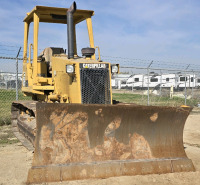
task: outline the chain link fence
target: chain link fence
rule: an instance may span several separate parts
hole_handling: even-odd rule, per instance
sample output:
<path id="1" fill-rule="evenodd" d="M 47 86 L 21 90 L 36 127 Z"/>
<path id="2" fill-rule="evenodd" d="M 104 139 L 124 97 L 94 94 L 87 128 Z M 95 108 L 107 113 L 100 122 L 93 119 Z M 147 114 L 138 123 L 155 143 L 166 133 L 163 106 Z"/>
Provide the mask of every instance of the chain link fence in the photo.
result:
<path id="1" fill-rule="evenodd" d="M 167 106 L 178 106 L 183 105 L 196 106 L 200 106 L 200 71 L 199 66 L 194 65 L 180 64 L 166 63 L 163 67 L 160 62 L 148 61 L 144 60 L 141 65 L 139 61 L 124 60 L 120 57 L 117 63 L 121 64 L 120 70 L 120 74 L 117 74 L 112 77 L 113 96 L 116 100 L 129 103 L 135 103 L 144 105 Z M 106 59 L 111 61 L 114 59 L 110 58 Z"/>
<path id="2" fill-rule="evenodd" d="M 117 100 L 124 101 L 129 95 L 128 102 L 146 105 L 176 106 L 185 105 L 196 106 L 200 106 L 200 81 L 198 77 L 198 73 L 190 72 L 188 71 L 185 75 L 185 71 L 179 71 L 177 72 L 173 71 L 159 70 L 155 70 L 149 69 L 150 72 L 143 72 L 136 68 L 138 73 L 133 73 L 131 72 L 124 74 L 115 75 L 112 80 L 112 85 L 113 89 L 114 97 L 116 96 Z M 119 97 L 119 94 L 123 94 L 123 96 Z"/>
<path id="3" fill-rule="evenodd" d="M 22 81 L 22 60 L 20 57 L 19 59 L 12 57 L 0 57 L 0 125 L 9 124 L 10 124 L 11 110 L 11 104 L 13 101 L 20 100 L 30 99 L 29 97 L 25 97 L 21 91 Z"/>
<path id="4" fill-rule="evenodd" d="M 174 106 L 187 105 L 196 106 L 200 106 L 200 66 L 189 64 L 179 64 L 175 62 L 152 61 L 150 60 L 133 59 L 105 56 L 101 56 L 102 60 L 110 62 L 113 64 L 116 63 L 120 64 L 120 74 L 113 75 L 111 80 L 113 91 L 113 99 L 123 102 L 140 104 L 145 105 Z M 0 58 L 0 125 L 6 124 L 10 124 L 11 108 L 11 103 L 16 100 L 32 99 L 29 97 L 25 97 L 21 91 L 22 81 L 22 52 L 19 47 L 13 49 L 7 50 L 15 54 L 6 53 L 6 58 L 4 53 Z"/>

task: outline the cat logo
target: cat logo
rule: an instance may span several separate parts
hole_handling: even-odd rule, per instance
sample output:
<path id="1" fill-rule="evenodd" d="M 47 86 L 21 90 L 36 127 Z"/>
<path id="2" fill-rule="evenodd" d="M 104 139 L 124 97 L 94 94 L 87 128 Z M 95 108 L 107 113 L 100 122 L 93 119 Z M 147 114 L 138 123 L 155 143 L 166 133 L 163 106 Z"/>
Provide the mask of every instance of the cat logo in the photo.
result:
<path id="1" fill-rule="evenodd" d="M 83 68 L 106 68 L 106 64 L 83 64 Z"/>

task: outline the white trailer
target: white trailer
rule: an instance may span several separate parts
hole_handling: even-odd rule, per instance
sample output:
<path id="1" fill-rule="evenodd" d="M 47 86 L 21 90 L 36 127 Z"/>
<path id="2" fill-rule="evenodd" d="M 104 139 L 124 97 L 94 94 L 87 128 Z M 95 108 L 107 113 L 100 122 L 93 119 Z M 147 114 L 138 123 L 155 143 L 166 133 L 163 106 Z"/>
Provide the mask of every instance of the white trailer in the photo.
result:
<path id="1" fill-rule="evenodd" d="M 113 88 L 119 88 L 120 85 L 120 88 L 125 88 L 127 80 L 132 75 L 128 74 L 116 74 L 115 76 L 114 74 L 111 80 L 112 89 Z"/>
<path id="2" fill-rule="evenodd" d="M 176 87 L 176 74 L 162 74 L 161 77 L 161 87 L 166 88 L 170 88 L 173 87 L 171 86 Z"/>
<path id="3" fill-rule="evenodd" d="M 151 88 L 155 88 L 156 86 L 160 86 L 161 84 L 161 75 L 155 74 L 150 74 L 148 78 L 148 75 L 145 75 L 144 80 L 145 84 L 144 82 L 144 87 L 148 87 L 148 83 L 149 83 L 149 87 Z"/>
<path id="4" fill-rule="evenodd" d="M 190 88 L 200 87 L 200 78 L 197 79 L 195 75 L 196 74 L 177 74 L 173 73 L 169 74 L 162 74 L 162 75 L 154 73 L 150 73 L 149 76 L 149 78 L 147 74 L 139 74 L 129 75 L 121 74 L 115 77 L 115 84 L 112 80 L 112 86 L 117 88 L 120 80 L 120 88 L 139 89 L 144 89 L 148 88 L 148 84 L 150 88 L 154 88 L 158 87 L 165 88 L 170 88 L 173 86 L 175 89 L 180 88 Z"/>
<path id="5" fill-rule="evenodd" d="M 127 80 L 126 87 L 129 88 L 139 89 L 146 88 L 148 87 L 148 83 L 149 85 L 149 87 L 155 87 L 159 85 L 161 82 L 161 76 L 157 74 L 150 74 L 148 78 L 148 75 L 140 74 L 134 74 L 136 75 L 131 75 L 129 79 Z"/>
<path id="6" fill-rule="evenodd" d="M 199 88 L 200 88 L 200 77 L 196 78 L 196 87 Z"/>
<path id="7" fill-rule="evenodd" d="M 196 81 L 195 74 L 181 74 L 177 75 L 177 82 L 176 80 L 177 87 L 183 88 L 187 87 L 188 88 L 192 88 L 196 87 Z"/>
<path id="8" fill-rule="evenodd" d="M 114 88 L 116 86 L 114 77 L 112 80 L 111 78 L 111 86 Z"/>
<path id="9" fill-rule="evenodd" d="M 134 75 L 131 75 L 128 79 L 126 83 L 126 87 L 129 88 L 133 88 L 138 89 L 139 88 L 143 88 L 144 76 L 143 74 L 138 74 Z"/>

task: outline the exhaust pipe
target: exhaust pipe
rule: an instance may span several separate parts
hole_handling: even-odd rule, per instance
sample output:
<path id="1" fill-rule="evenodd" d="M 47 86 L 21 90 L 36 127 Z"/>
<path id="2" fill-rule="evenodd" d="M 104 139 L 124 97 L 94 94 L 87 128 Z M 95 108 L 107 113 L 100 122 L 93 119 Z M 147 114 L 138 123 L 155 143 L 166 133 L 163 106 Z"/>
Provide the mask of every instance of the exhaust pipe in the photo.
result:
<path id="1" fill-rule="evenodd" d="M 68 42 L 68 59 L 73 58 L 74 58 L 74 29 L 73 18 L 73 14 L 76 10 L 76 4 L 75 0 L 69 9 L 68 8 L 67 15 L 67 26 Z"/>

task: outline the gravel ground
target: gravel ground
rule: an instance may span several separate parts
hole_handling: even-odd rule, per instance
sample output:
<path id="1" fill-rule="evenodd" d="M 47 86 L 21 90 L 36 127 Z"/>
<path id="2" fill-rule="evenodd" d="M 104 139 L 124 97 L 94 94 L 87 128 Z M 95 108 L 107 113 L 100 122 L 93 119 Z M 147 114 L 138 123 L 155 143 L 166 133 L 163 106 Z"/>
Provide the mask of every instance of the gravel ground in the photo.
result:
<path id="1" fill-rule="evenodd" d="M 115 177 L 104 179 L 94 179 L 86 180 L 72 181 L 56 183 L 44 183 L 42 184 L 58 185 L 56 184 L 65 185 L 84 185 L 88 184 L 95 185 L 126 185 L 130 184 L 136 185 L 155 184 L 155 185 L 162 184 L 162 185 L 175 184 L 176 185 L 181 184 L 189 185 L 187 184 L 195 185 L 200 184 L 200 114 L 197 110 L 196 112 L 191 114 L 187 120 L 184 131 L 184 136 L 185 150 L 189 158 L 192 159 L 196 169 L 196 172 L 191 172 L 163 174 L 159 175 L 157 174 L 141 176 L 142 175 L 132 176 L 127 176 Z M 0 185 L 18 185 L 25 184 L 27 176 L 28 170 L 31 166 L 32 158 L 33 154 L 25 148 L 18 142 L 16 144 L 16 140 L 13 136 L 9 135 L 9 141 L 15 141 L 11 142 L 0 144 Z M 5 126 L 0 128 L 0 137 L 3 135 L 5 139 L 6 130 L 10 130 L 10 126 Z"/>

